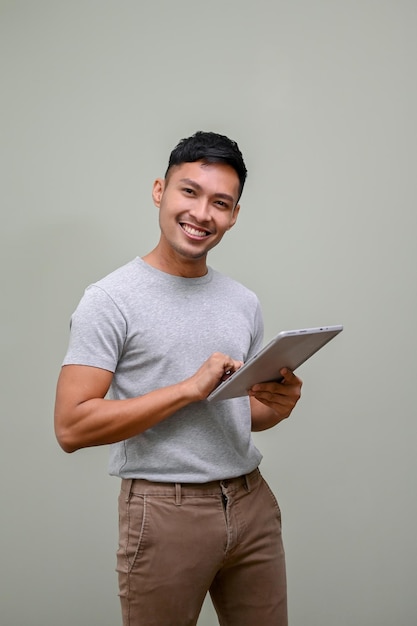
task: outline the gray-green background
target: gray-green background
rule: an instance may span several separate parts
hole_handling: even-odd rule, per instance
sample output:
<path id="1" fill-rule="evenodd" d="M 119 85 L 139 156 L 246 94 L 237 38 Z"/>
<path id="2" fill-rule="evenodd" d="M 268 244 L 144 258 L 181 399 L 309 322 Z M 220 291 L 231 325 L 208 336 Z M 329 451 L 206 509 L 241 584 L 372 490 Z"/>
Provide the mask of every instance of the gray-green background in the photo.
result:
<path id="1" fill-rule="evenodd" d="M 413 0 L 319 0 L 105 1 L 0 0 L 1 216 L 1 469 L 0 622 L 6 626 L 115 626 L 120 624 L 115 567 L 118 480 L 107 476 L 107 448 L 86 450 L 67 456 L 57 447 L 52 424 L 55 384 L 67 343 L 69 317 L 88 283 L 154 246 L 158 237 L 157 214 L 150 197 L 153 179 L 164 173 L 169 152 L 177 140 L 199 129 L 224 132 L 238 141 L 247 161 L 249 176 L 237 225 L 211 257 L 211 265 L 257 290 L 264 309 L 267 341 L 278 329 L 344 323 L 345 332 L 301 369 L 305 396 L 289 421 L 255 438 L 264 455 L 263 470 L 281 503 L 288 564 L 290 626 L 414 626 L 417 622 L 416 565 L 416 289 L 417 3 Z M 217 624 L 208 602 L 198 625 Z"/>

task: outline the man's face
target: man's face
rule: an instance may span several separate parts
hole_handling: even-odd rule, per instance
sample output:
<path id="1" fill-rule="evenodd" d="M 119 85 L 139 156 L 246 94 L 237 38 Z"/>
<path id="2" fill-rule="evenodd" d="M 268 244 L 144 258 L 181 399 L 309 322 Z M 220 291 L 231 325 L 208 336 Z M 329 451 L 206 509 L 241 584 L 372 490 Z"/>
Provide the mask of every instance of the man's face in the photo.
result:
<path id="1" fill-rule="evenodd" d="M 234 169 L 226 164 L 208 164 L 199 161 L 173 166 L 166 180 L 158 179 L 154 182 L 153 199 L 160 212 L 159 220 L 161 231 L 160 245 L 167 253 L 189 261 L 193 259 L 205 259 L 208 251 L 218 244 L 227 230 L 235 224 L 240 206 L 236 205 L 239 193 L 239 178 Z"/>

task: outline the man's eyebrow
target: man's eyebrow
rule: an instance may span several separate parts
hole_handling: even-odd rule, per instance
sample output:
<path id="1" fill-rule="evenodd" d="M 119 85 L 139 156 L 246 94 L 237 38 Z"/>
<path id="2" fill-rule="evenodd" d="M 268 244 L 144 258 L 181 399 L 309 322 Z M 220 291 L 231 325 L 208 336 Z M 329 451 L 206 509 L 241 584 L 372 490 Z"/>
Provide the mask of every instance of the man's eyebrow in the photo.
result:
<path id="1" fill-rule="evenodd" d="M 195 181 L 191 179 L 187 178 L 180 179 L 179 183 L 185 184 L 191 187 L 192 187 L 198 191 L 202 191 L 203 189 L 201 185 Z M 234 199 L 231 195 L 224 193 L 221 192 L 213 194 L 217 197 L 230 201 L 233 205 L 235 201 Z"/>
<path id="2" fill-rule="evenodd" d="M 197 190 L 201 191 L 202 189 L 202 187 L 195 181 L 191 179 L 187 178 L 180 179 L 180 183 L 186 184 L 190 186 L 195 188 Z"/>

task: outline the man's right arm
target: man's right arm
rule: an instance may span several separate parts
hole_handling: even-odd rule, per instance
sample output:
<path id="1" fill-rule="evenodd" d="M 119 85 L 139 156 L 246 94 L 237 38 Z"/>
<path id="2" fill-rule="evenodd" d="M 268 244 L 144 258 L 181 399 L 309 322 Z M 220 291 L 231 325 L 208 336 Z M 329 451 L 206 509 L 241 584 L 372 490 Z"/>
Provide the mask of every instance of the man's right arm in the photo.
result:
<path id="1" fill-rule="evenodd" d="M 104 398 L 114 377 L 111 371 L 83 365 L 66 365 L 62 367 L 57 386 L 55 409 L 55 431 L 57 439 L 64 451 L 73 452 L 79 448 L 108 444 L 124 440 L 139 434 L 152 427 L 189 404 L 205 399 L 208 395 L 219 383 L 226 372 L 236 370 L 242 364 L 223 354 L 215 353 L 189 378 L 176 384 L 155 390 L 138 397 L 120 400 L 112 400 Z"/>

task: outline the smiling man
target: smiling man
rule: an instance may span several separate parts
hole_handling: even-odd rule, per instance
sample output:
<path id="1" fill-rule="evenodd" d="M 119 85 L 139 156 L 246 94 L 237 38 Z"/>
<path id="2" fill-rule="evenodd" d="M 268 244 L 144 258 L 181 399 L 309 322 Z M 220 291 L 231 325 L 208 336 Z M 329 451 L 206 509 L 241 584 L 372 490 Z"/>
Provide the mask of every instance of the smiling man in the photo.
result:
<path id="1" fill-rule="evenodd" d="M 207 254 L 237 222 L 240 198 L 246 178 L 246 167 L 236 142 L 216 133 L 199 132 L 181 141 L 172 152 L 165 177 L 154 181 L 153 200 L 159 211 L 160 240 L 153 250 L 88 287 L 71 320 L 70 343 L 58 381 L 55 414 L 55 430 L 59 443 L 67 453 L 88 446 L 110 444 L 109 473 L 121 478 L 119 505 L 120 532 L 117 565 L 124 626 L 195 626 L 205 597 L 209 591 L 221 626 L 286 626 L 287 620 L 285 564 L 279 505 L 258 470 L 262 456 L 253 443 L 251 432 L 270 428 L 289 416 L 300 396 L 301 382 L 292 372 L 282 370 L 283 381 L 257 384 L 246 397 L 210 403 L 205 398 L 226 377 L 261 348 L 263 332 L 262 312 L 254 292 L 207 266 Z"/>

